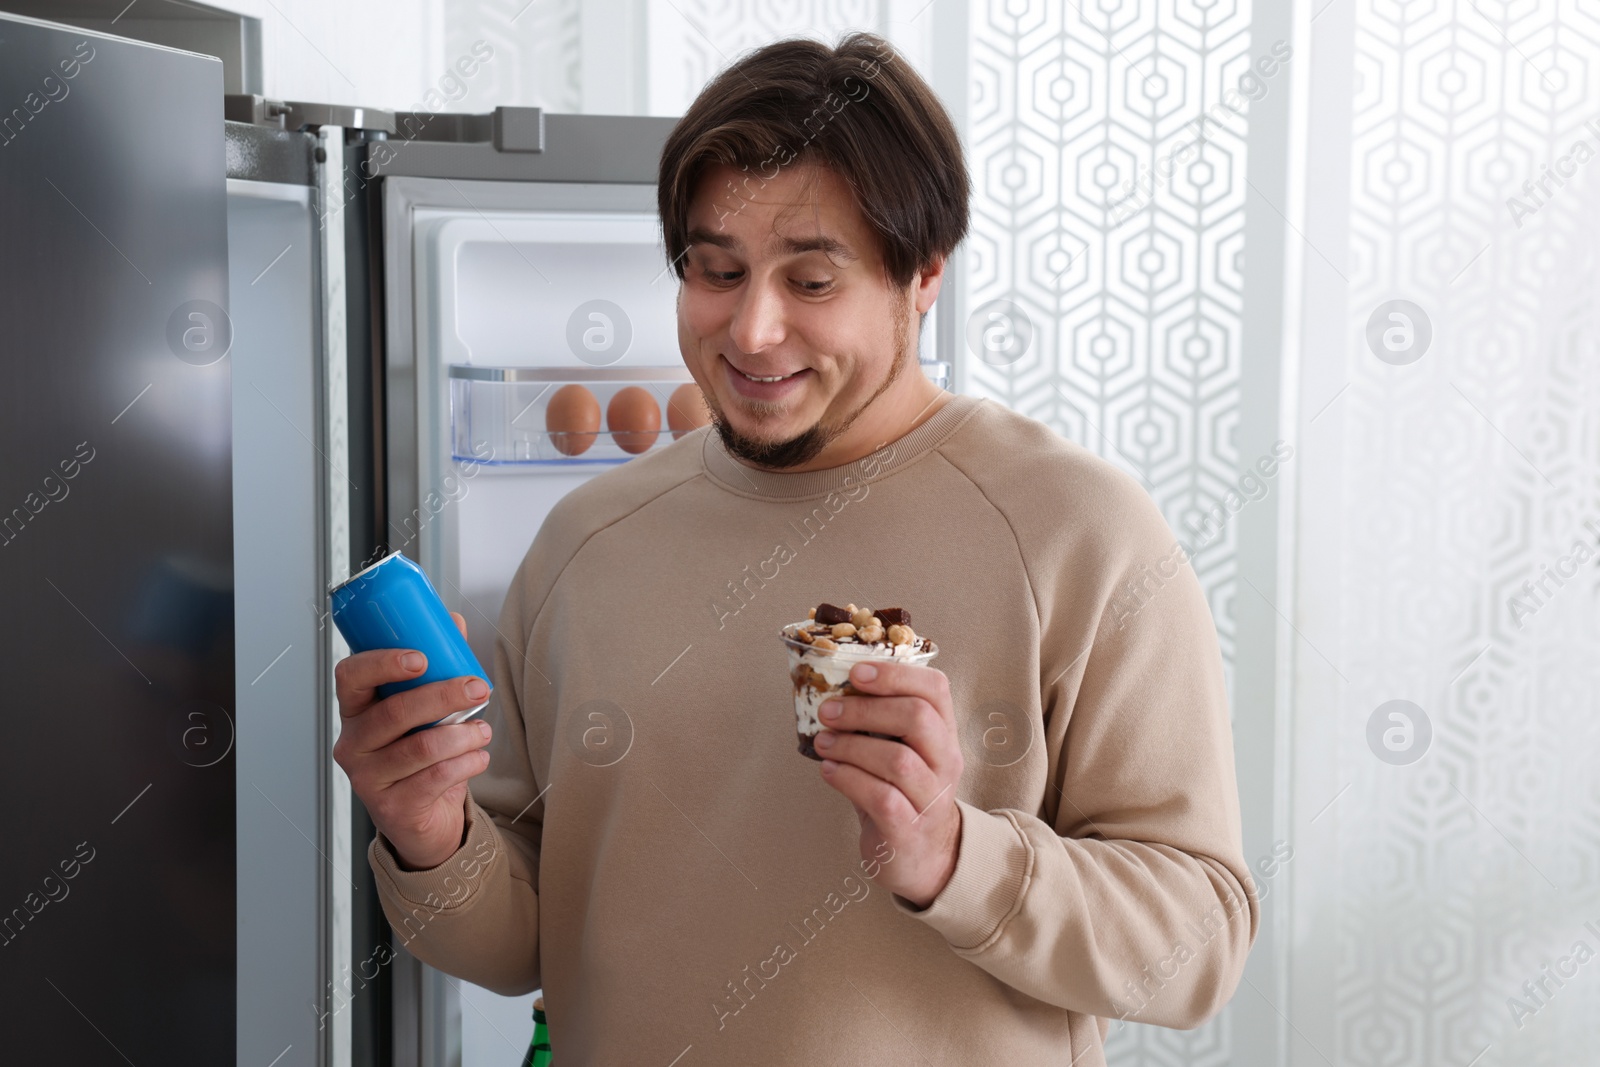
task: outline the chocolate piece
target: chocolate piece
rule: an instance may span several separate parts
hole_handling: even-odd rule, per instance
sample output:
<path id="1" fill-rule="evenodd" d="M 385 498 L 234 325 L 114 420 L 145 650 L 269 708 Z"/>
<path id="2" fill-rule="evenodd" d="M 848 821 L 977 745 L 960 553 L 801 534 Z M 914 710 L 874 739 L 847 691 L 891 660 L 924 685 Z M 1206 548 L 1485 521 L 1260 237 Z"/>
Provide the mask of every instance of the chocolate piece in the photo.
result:
<path id="1" fill-rule="evenodd" d="M 797 731 L 798 751 L 802 755 L 819 762 L 825 758 L 817 752 L 815 746 L 816 735 L 806 735 Z M 888 741 L 901 742 L 901 738 L 891 735 L 866 731 L 848 731 L 870 737 Z"/>
<path id="2" fill-rule="evenodd" d="M 892 625 L 911 626 L 909 611 L 903 608 L 894 607 L 876 610 L 873 615 L 881 621 L 885 630 Z"/>
<path id="3" fill-rule="evenodd" d="M 845 608 L 823 603 L 817 607 L 814 621 L 820 624 L 831 625 L 850 621 L 850 614 Z"/>
<path id="4" fill-rule="evenodd" d="M 809 664 L 802 662 L 794 670 L 791 674 L 795 694 L 799 695 L 803 689 L 808 688 L 819 693 L 826 693 L 829 689 L 829 684 L 824 676 L 812 668 Z"/>
<path id="5" fill-rule="evenodd" d="M 797 731 L 798 751 L 802 755 L 819 762 L 825 758 L 817 752 L 815 746 L 816 735 L 806 735 Z M 901 738 L 891 735 L 866 731 L 848 731 L 870 737 L 888 741 L 901 742 Z"/>

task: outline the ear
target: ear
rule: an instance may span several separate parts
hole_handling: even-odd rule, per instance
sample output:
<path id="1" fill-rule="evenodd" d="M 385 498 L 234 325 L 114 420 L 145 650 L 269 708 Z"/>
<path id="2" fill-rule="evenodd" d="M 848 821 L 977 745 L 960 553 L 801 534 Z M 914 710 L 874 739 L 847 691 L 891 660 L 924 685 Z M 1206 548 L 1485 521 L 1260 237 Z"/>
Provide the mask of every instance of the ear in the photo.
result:
<path id="1" fill-rule="evenodd" d="M 915 276 L 912 283 L 912 293 L 916 310 L 920 314 L 927 312 L 935 301 L 941 289 L 946 263 L 946 257 L 940 257 L 932 262 L 929 266 Z"/>

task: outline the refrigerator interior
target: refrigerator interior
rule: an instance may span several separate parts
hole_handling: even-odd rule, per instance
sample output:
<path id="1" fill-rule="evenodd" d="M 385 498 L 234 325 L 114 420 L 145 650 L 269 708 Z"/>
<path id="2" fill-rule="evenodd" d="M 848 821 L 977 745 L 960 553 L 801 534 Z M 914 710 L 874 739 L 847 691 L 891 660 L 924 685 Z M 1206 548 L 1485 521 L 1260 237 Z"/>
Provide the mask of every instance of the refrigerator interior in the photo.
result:
<path id="1" fill-rule="evenodd" d="M 468 606 L 469 639 L 483 663 L 492 663 L 494 626 L 514 572 L 548 512 L 560 498 L 595 475 L 631 458 L 606 440 L 609 428 L 581 455 L 564 456 L 547 446 L 546 411 L 556 391 L 575 383 L 591 391 L 601 408 L 621 388 L 644 388 L 663 409 L 674 389 L 691 381 L 678 353 L 675 322 L 676 277 L 667 270 L 654 211 L 510 210 L 460 216 L 442 212 L 417 228 L 417 305 L 433 312 L 419 323 L 418 379 L 441 383 L 430 440 L 438 452 L 440 512 L 435 518 L 424 489 L 416 526 L 437 521 L 445 575 Z M 575 315 L 583 330 L 597 329 L 581 310 L 602 299 L 620 311 L 611 324 L 618 339 L 628 327 L 632 342 L 590 362 L 579 358 L 567 336 Z M 447 377 L 451 366 L 558 370 L 573 375 L 567 381 L 467 382 Z M 672 441 L 663 416 L 662 429 L 646 453 Z M 404 525 L 390 534 L 408 540 L 413 530 Z M 524 186 L 520 194 L 551 193 L 540 186 Z"/>

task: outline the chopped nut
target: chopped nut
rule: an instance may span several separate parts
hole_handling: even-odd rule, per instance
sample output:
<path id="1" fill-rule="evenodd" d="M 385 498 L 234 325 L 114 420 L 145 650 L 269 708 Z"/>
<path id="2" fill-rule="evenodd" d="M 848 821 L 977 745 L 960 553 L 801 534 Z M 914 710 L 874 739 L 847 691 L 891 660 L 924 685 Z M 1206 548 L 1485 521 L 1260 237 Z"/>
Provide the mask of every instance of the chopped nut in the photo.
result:
<path id="1" fill-rule="evenodd" d="M 858 608 L 851 613 L 851 623 L 859 630 L 866 628 L 874 621 L 875 617 L 871 612 L 863 608 Z"/>
<path id="2" fill-rule="evenodd" d="M 835 650 L 839 647 L 834 641 L 826 637 L 819 637 L 814 640 L 813 645 L 815 648 L 825 650 Z"/>
<path id="3" fill-rule="evenodd" d="M 917 637 L 910 628 L 911 627 L 897 624 L 889 627 L 887 631 L 887 636 L 890 643 L 897 646 L 911 644 Z"/>
<path id="4" fill-rule="evenodd" d="M 857 631 L 855 626 L 851 623 L 846 622 L 833 625 L 831 629 L 831 636 L 836 639 L 846 638 L 855 635 Z"/>
<path id="5" fill-rule="evenodd" d="M 871 625 L 859 630 L 857 635 L 862 641 L 875 644 L 884 640 L 885 636 L 885 631 L 881 625 Z"/>
<path id="6" fill-rule="evenodd" d="M 808 609 L 807 616 L 808 619 L 814 619 L 816 614 L 816 608 L 812 608 Z"/>
<path id="7" fill-rule="evenodd" d="M 854 603 L 849 603 L 845 606 L 845 610 L 852 616 L 857 612 L 858 608 Z"/>
<path id="8" fill-rule="evenodd" d="M 815 639 L 806 629 L 798 629 L 795 634 L 798 640 L 811 645 Z"/>

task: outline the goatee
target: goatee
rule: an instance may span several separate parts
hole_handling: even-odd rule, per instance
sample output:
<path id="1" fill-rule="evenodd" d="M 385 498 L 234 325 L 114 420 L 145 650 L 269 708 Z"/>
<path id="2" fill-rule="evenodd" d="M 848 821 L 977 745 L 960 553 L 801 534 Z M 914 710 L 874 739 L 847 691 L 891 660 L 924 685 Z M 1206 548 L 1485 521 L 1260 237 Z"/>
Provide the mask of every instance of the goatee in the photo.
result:
<path id="1" fill-rule="evenodd" d="M 739 434 L 720 416 L 713 414 L 713 424 L 726 450 L 733 456 L 764 468 L 785 469 L 805 464 L 816 457 L 837 434 L 831 434 L 819 423 L 796 437 L 781 442 L 760 442 Z"/>

